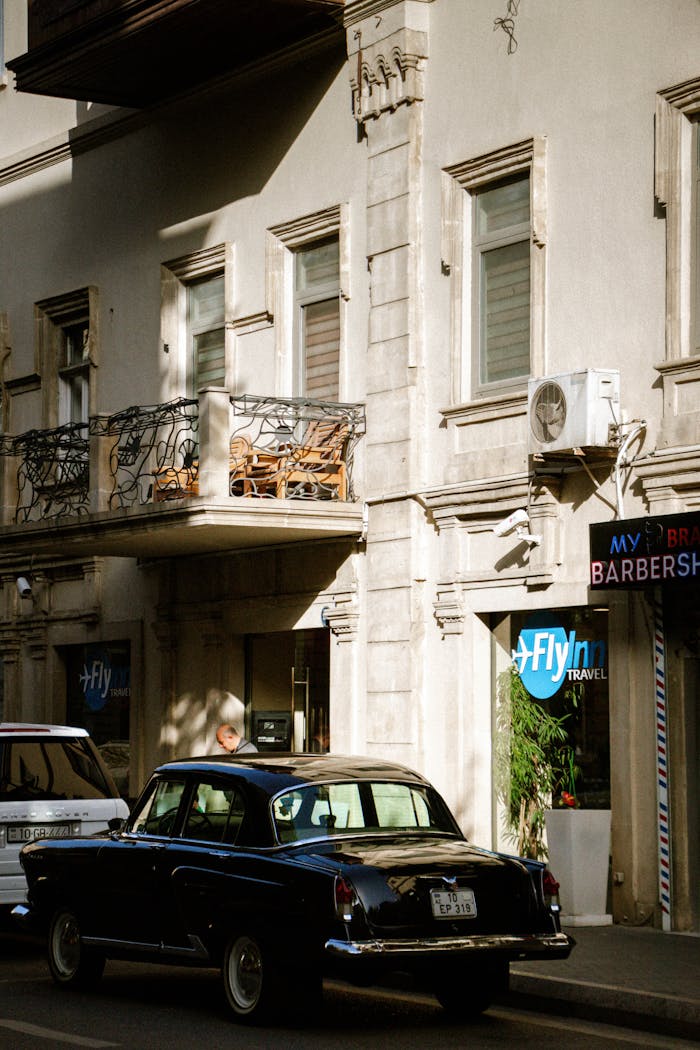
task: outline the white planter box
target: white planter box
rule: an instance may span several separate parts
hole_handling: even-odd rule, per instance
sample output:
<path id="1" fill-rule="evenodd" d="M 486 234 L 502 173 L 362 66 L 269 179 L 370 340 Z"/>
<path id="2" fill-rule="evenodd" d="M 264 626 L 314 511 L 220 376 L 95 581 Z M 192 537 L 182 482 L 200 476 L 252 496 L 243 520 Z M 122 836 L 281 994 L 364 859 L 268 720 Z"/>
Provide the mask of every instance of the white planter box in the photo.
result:
<path id="1" fill-rule="evenodd" d="M 562 924 L 576 926 L 596 926 L 612 924 L 612 916 L 606 912 L 610 850 L 611 810 L 561 809 L 546 811 L 545 818 L 549 856 L 548 866 L 560 884 L 561 916 Z"/>

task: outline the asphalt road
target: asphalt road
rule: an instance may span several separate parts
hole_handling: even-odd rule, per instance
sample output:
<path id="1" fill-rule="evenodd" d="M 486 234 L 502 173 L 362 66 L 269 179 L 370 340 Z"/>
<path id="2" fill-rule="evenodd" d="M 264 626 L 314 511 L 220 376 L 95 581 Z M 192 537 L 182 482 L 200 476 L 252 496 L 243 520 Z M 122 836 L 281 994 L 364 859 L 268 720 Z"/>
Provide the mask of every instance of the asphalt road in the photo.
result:
<path id="1" fill-rule="evenodd" d="M 437 1050 L 495 1048 L 589 1050 L 645 1048 L 675 1050 L 697 1049 L 699 1044 L 575 1020 L 530 1014 L 499 1007 L 488 1011 L 479 1021 L 465 1025 L 449 1021 L 431 997 L 383 990 L 357 990 L 336 982 L 326 983 L 323 1008 L 305 1027 L 291 1024 L 273 1029 L 247 1028 L 229 1020 L 216 972 L 109 961 L 102 983 L 91 993 L 78 993 L 55 987 L 48 975 L 41 943 L 35 939 L 0 933 L 0 1049 L 5 1050 L 49 1050 L 74 1047 L 137 1050 L 184 1050 L 202 1046 L 246 1050 L 276 1044 L 287 1050 L 370 1048 Z"/>

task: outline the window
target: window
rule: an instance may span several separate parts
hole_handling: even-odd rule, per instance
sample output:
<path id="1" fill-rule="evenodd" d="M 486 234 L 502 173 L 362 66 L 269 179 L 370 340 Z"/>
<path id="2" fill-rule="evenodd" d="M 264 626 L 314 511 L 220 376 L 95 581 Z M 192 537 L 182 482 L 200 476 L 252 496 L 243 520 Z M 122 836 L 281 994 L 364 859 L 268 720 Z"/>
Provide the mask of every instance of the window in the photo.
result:
<path id="1" fill-rule="evenodd" d="M 449 276 L 451 297 L 452 405 L 465 405 L 476 399 L 525 396 L 527 378 L 544 373 L 544 324 L 546 263 L 545 138 L 525 141 L 450 167 L 443 172 L 441 245 L 443 271 Z"/>
<path id="2" fill-rule="evenodd" d="M 380 831 L 425 832 L 437 832 L 444 835 L 454 835 L 458 833 L 452 818 L 439 797 L 432 789 L 422 786 L 394 783 L 362 781 L 362 782 L 315 785 L 310 785 L 284 793 L 273 801 L 272 810 L 277 836 L 281 843 L 309 838 L 347 833 L 352 835 L 375 834 Z"/>
<path id="3" fill-rule="evenodd" d="M 325 243 L 298 251 L 295 256 L 295 297 L 297 316 L 297 325 L 295 393 L 316 400 L 335 402 L 339 401 L 340 311 L 339 286 L 339 241 L 335 238 Z"/>
<path id="4" fill-rule="evenodd" d="M 700 137 L 697 124 L 700 119 L 700 77 L 668 88 L 658 94 L 655 123 L 655 194 L 659 205 L 664 208 L 666 221 L 666 314 L 665 359 L 655 366 L 662 377 L 664 410 L 660 446 L 695 445 L 700 416 Z M 654 485 L 662 486 L 660 474 Z"/>
<path id="5" fill-rule="evenodd" d="M 39 366 L 42 382 L 44 420 L 47 427 L 86 422 L 93 411 L 93 376 L 97 350 L 97 291 L 93 288 L 87 288 L 36 303 Z"/>
<path id="6" fill-rule="evenodd" d="M 244 805 L 242 797 L 235 787 L 224 782 L 207 779 L 196 784 L 192 805 L 188 809 L 183 834 L 184 838 L 215 842 L 223 842 L 235 844 L 244 815 Z"/>
<path id="7" fill-rule="evenodd" d="M 6 73 L 4 53 L 4 5 L 3 0 L 0 0 L 0 87 L 6 83 Z"/>
<path id="8" fill-rule="evenodd" d="M 474 317 L 476 329 L 474 342 L 478 345 L 476 388 L 529 376 L 530 370 L 530 177 L 526 175 L 476 192 L 473 196 L 473 286 L 475 297 Z"/>
<path id="9" fill-rule="evenodd" d="M 229 336 L 227 323 L 231 314 L 230 304 L 232 267 L 232 245 L 220 244 L 165 263 L 161 269 L 161 329 L 162 349 L 168 356 L 171 386 L 168 395 L 172 397 L 185 396 L 197 399 L 199 390 L 210 386 L 231 387 Z"/>
<path id="10" fill-rule="evenodd" d="M 73 322 L 61 328 L 61 339 L 60 362 L 58 371 L 59 381 L 59 424 L 74 422 L 83 422 L 88 419 L 89 361 L 89 321 L 87 317 L 82 320 Z"/>
<path id="11" fill-rule="evenodd" d="M 157 782 L 154 790 L 150 792 L 139 809 L 132 814 L 129 823 L 129 830 L 137 834 L 170 835 L 174 827 L 177 817 L 185 787 L 184 781 L 175 779 L 171 780 L 164 779 Z"/>
<path id="12" fill-rule="evenodd" d="M 693 246 L 693 292 L 692 296 L 693 304 L 693 336 L 691 349 L 695 355 L 700 353 L 700 130 L 697 120 L 693 125 L 693 161 L 692 172 L 693 194 L 692 204 Z"/>
<path id="13" fill-rule="evenodd" d="M 222 274 L 190 284 L 187 289 L 188 309 L 188 363 L 189 393 L 191 397 L 196 397 L 199 390 L 205 387 L 225 385 L 225 315 L 224 278 Z"/>
<path id="14" fill-rule="evenodd" d="M 274 319 L 277 372 L 274 378 L 275 387 L 281 394 L 331 402 L 352 400 L 353 392 L 347 389 L 345 377 L 349 377 L 346 348 L 347 333 L 346 306 L 349 300 L 349 224 L 346 206 L 337 206 L 275 227 L 268 231 L 268 248 L 267 315 Z"/>

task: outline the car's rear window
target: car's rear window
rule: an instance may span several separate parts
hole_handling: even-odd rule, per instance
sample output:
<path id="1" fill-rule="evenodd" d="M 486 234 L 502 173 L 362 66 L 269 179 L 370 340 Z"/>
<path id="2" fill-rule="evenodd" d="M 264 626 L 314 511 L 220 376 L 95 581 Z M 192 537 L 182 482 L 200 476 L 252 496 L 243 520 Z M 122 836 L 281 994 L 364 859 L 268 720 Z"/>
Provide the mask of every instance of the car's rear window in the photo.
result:
<path id="1" fill-rule="evenodd" d="M 96 759 L 92 753 L 86 737 L 33 740 L 0 740 L 0 801 L 65 800 L 107 798 L 113 794 Z"/>
<path id="2" fill-rule="evenodd" d="M 420 786 L 390 782 L 360 781 L 307 786 L 291 790 L 274 799 L 272 807 L 274 824 L 279 842 L 287 843 L 321 836 L 343 834 L 375 834 L 379 832 L 435 832 L 455 834 L 457 830 L 442 800 L 434 791 Z"/>

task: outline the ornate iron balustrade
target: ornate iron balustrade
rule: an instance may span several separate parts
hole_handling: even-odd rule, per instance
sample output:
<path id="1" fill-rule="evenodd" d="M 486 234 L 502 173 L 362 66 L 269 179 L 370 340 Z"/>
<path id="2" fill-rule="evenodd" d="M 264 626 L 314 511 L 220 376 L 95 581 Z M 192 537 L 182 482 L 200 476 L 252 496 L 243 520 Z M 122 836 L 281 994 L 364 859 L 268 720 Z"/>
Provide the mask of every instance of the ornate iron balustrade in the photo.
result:
<path id="1" fill-rule="evenodd" d="M 232 496 L 321 500 L 354 500 L 352 473 L 355 446 L 365 430 L 364 405 L 332 403 L 301 398 L 281 398 L 251 395 L 231 398 L 234 425 L 231 443 L 229 490 Z"/>
<path id="2" fill-rule="evenodd" d="M 88 423 L 73 423 L 50 430 L 31 430 L 21 435 L 0 437 L 0 454 L 16 459 L 17 483 L 16 523 L 88 514 L 92 510 L 116 510 L 149 503 L 182 499 L 199 494 L 199 402 L 182 398 L 162 405 L 130 407 L 108 416 L 93 416 Z M 218 457 L 226 476 L 225 462 L 228 457 L 228 495 L 246 497 L 353 501 L 352 471 L 355 446 L 365 430 L 364 406 L 323 402 L 300 398 L 284 398 L 244 395 L 230 398 L 232 425 L 229 450 L 204 450 Z"/>
<path id="3" fill-rule="evenodd" d="M 5 435 L 0 446 L 0 455 L 17 457 L 17 499 L 15 515 L 16 523 L 87 514 L 89 510 L 89 447 L 87 423 L 71 423 L 49 430 L 31 430 L 17 436 Z"/>
<path id="4" fill-rule="evenodd" d="M 96 417 L 90 421 L 90 434 L 111 439 L 109 470 L 114 486 L 108 501 L 111 509 L 179 498 L 191 491 L 196 484 L 198 469 L 197 463 L 199 418 L 197 400 L 181 398 L 171 402 L 154 406 L 134 406 L 120 411 L 106 418 Z"/>

